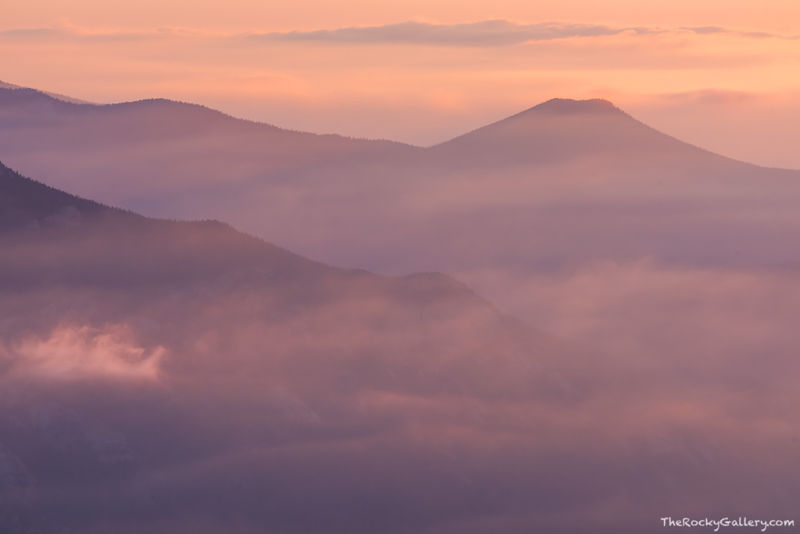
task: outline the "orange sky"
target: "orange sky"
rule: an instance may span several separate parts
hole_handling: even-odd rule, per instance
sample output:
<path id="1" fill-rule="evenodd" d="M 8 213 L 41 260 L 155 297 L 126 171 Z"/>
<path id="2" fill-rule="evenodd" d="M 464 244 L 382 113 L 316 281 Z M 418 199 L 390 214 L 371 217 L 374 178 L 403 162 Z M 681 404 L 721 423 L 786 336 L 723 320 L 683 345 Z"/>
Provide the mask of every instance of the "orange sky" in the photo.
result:
<path id="1" fill-rule="evenodd" d="M 792 22 L 800 19 L 800 2 L 783 0 L 735 2 L 729 0 L 653 2 L 567 0 L 543 2 L 495 0 L 376 2 L 337 0 L 287 3 L 235 0 L 223 4 L 181 0 L 146 0 L 133 4 L 81 0 L 11 1 L 0 22 L 0 80 L 101 102 L 160 96 L 203 103 L 233 114 L 298 129 L 394 139 L 427 145 L 553 97 L 606 97 L 655 127 L 710 149 L 758 163 L 800 168 L 800 103 L 800 40 Z M 308 32 L 367 26 L 371 28 L 317 34 Z M 412 26 L 391 26 L 406 21 L 425 23 Z"/>
<path id="2" fill-rule="evenodd" d="M 100 0 L 12 0 L 3 4 L 3 19 L 5 27 L 24 27 L 48 25 L 66 17 L 79 25 L 150 28 L 161 26 L 188 26 L 209 29 L 243 30 L 257 29 L 284 30 L 355 25 L 381 24 L 414 19 L 450 23 L 500 18 L 521 22 L 561 20 L 626 24 L 691 25 L 730 25 L 755 29 L 791 32 L 795 30 L 800 8 L 796 0 L 672 0 L 668 2 L 651 2 L 639 0 L 561 0 L 557 1 L 511 0 L 406 0 L 402 2 L 367 0 L 305 0 L 301 2 L 281 2 L 258 0 L 229 0 L 223 3 L 192 0 L 140 0 L 136 2 L 108 2 Z"/>

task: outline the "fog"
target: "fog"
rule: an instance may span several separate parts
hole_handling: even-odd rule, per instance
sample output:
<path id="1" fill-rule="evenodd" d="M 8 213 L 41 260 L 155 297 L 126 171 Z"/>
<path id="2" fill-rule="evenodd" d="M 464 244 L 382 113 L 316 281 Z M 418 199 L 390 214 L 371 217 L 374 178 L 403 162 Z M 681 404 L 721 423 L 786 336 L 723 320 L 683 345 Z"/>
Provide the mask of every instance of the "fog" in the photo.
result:
<path id="1" fill-rule="evenodd" d="M 558 532 L 638 532 L 653 528 L 664 514 L 709 516 L 745 513 L 752 517 L 793 517 L 797 489 L 796 341 L 789 334 L 794 295 L 784 296 L 773 311 L 762 308 L 787 280 L 750 281 L 704 273 L 667 273 L 637 267 L 603 268 L 552 285 L 552 298 L 563 307 L 546 325 L 581 346 L 567 346 L 547 336 L 531 335 L 468 297 L 454 306 L 447 298 L 428 303 L 363 290 L 288 311 L 268 290 L 157 294 L 105 289 L 87 294 L 87 288 L 3 293 L 4 316 L 15 317 L 3 330 L 2 426 L 4 527 L 14 532 L 213 532 L 217 531 L 464 532 L 548 530 Z M 616 277 L 642 277 L 622 298 L 609 283 Z M 560 309 L 550 300 L 542 307 Z"/>
<path id="2" fill-rule="evenodd" d="M 798 481 L 797 348 L 793 321 L 800 303 L 797 279 L 797 173 L 739 164 L 660 135 L 604 102 L 555 101 L 430 149 L 285 132 L 226 119 L 207 110 L 182 108 L 190 117 L 168 115 L 176 103 L 136 103 L 139 122 L 119 129 L 121 108 L 66 108 L 65 116 L 35 107 L 42 124 L 2 122 L 11 164 L 39 171 L 44 182 L 148 215 L 222 220 L 290 250 L 241 233 L 224 223 L 154 220 L 77 199 L 0 169 L 0 528 L 13 533 L 395 532 L 468 533 L 473 532 L 638 533 L 660 529 L 662 516 L 794 519 Z M 12 149 L 33 139 L 38 149 Z"/>
<path id="3" fill-rule="evenodd" d="M 0 266 L 0 526 L 10 533 L 369 532 L 639 532 L 658 529 L 665 516 L 793 518 L 798 494 L 796 352 L 791 320 L 799 297 L 792 271 L 676 266 L 651 259 L 628 262 L 603 261 L 568 270 L 524 271 L 505 300 L 524 321 L 505 314 L 454 279 L 435 273 L 388 277 L 327 267 L 241 234 L 222 224 L 155 221 L 56 195 L 44 206 L 37 200 L 44 188 L 4 171 L 4 202 L 16 209 L 15 225 L 4 230 Z M 509 272 L 482 271 L 482 277 L 509 280 Z"/>

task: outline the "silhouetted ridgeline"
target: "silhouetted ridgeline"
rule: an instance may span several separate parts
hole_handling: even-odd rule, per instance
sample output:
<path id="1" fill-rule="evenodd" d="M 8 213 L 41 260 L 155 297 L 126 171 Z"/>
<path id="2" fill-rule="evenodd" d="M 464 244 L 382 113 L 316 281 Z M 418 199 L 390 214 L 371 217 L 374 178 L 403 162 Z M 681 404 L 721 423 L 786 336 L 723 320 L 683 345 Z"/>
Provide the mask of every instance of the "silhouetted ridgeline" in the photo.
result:
<path id="1" fill-rule="evenodd" d="M 432 148 L 297 133 L 229 118 L 204 108 L 160 100 L 105 106 L 73 106 L 39 94 L 0 90 L 0 159 L 52 185 L 152 216 L 223 220 L 302 255 L 245 235 L 222 223 L 155 220 L 83 200 L 0 170 L 0 532 L 35 534 L 385 533 L 476 534 L 480 533 L 637 534 L 658 530 L 664 513 L 722 518 L 734 511 L 762 517 L 792 517 L 797 508 L 798 352 L 800 185 L 798 172 L 760 168 L 717 156 L 656 132 L 604 101 L 553 100 Z M 412 275 L 391 277 L 328 266 L 304 256 L 339 265 Z M 502 314 L 468 287 L 527 321 Z M 553 339 L 566 339 L 582 350 L 567 350 Z"/>

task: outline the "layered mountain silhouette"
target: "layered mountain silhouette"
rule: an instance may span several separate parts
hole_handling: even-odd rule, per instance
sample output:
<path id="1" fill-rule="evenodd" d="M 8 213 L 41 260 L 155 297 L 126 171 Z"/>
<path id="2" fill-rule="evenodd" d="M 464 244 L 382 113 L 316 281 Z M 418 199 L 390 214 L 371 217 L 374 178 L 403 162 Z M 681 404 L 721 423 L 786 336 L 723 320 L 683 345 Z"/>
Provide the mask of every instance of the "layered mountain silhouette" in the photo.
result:
<path id="1" fill-rule="evenodd" d="M 347 298 L 354 296 L 395 299 L 404 305 L 437 306 L 452 298 L 452 310 L 480 310 L 513 330 L 516 322 L 496 313 L 490 305 L 462 284 L 440 273 L 425 273 L 396 278 L 378 276 L 362 270 L 339 269 L 303 257 L 271 244 L 239 232 L 226 224 L 213 220 L 193 222 L 153 219 L 77 197 L 22 176 L 0 163 L 0 237 L 6 253 L 1 261 L 3 287 L 15 290 L 24 279 L 35 289 L 44 283 L 101 285 L 126 290 L 130 285 L 184 287 L 224 282 L 249 288 L 285 292 L 288 299 L 293 292 L 300 300 L 307 297 L 322 301 L 328 298 Z"/>
<path id="2" fill-rule="evenodd" d="M 102 106 L 73 103 L 28 89 L 0 89 L 0 159 L 40 183 L 0 165 L 0 529 L 13 534 L 356 533 L 641 533 L 663 528 L 658 519 L 674 510 L 691 517 L 723 517 L 736 510 L 779 519 L 795 513 L 800 484 L 796 465 L 798 342 L 794 330 L 800 302 L 795 241 L 800 235 L 798 172 L 760 168 L 708 153 L 652 130 L 605 101 L 554 100 L 429 149 L 301 133 L 239 120 L 196 105 L 157 100 Z M 580 350 L 569 349 L 529 325 L 544 325 Z M 468 287 L 529 321 L 504 315 Z"/>
<path id="3" fill-rule="evenodd" d="M 127 211 L 109 207 L 65 193 L 20 175 L 0 163 L 0 237 L 9 253 L 0 261 L 4 269 L 2 284 L 10 288 L 24 279 L 35 285 L 45 280 L 66 281 L 81 279 L 88 283 L 116 280 L 119 284 L 154 282 L 158 281 L 179 286 L 189 282 L 251 269 L 260 269 L 266 279 L 284 283 L 291 279 L 313 278 L 343 272 L 306 259 L 267 243 L 240 233 L 220 222 L 206 221 L 192 223 L 149 219 Z"/>
<path id="4" fill-rule="evenodd" d="M 800 197 L 800 172 L 763 168 L 719 156 L 655 131 L 605 101 L 555 99 L 434 147 L 422 148 L 383 141 L 368 141 L 287 131 L 272 126 L 235 119 L 201 106 L 158 100 L 99 106 L 64 102 L 32 89 L 0 89 L 0 158 L 52 184 L 104 202 L 156 216 L 224 220 L 255 235 L 332 264 L 393 274 L 427 271 L 451 272 L 505 308 L 524 313 L 506 297 L 531 273 L 549 273 L 604 261 L 629 262 L 644 258 L 689 268 L 733 264 L 746 269 L 796 265 L 800 256 L 788 243 L 800 236 L 800 223 L 795 206 Z"/>

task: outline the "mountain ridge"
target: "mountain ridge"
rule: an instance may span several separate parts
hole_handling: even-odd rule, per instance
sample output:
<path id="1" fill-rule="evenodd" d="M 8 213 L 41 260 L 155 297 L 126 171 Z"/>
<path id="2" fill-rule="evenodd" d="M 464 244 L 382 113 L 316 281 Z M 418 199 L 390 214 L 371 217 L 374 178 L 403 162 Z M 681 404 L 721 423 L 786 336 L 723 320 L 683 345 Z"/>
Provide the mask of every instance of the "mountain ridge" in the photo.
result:
<path id="1" fill-rule="evenodd" d="M 341 146 L 364 144 L 416 155 L 422 159 L 446 146 L 460 142 L 476 133 L 498 125 L 529 120 L 528 127 L 537 128 L 537 120 L 589 117 L 612 120 L 619 122 L 628 121 L 639 129 L 638 135 L 660 138 L 664 142 L 711 157 L 763 169 L 789 171 L 797 169 L 766 166 L 745 161 L 698 146 L 656 129 L 637 119 L 609 100 L 602 98 L 577 99 L 573 98 L 555 97 L 518 112 L 432 145 L 417 145 L 384 138 L 372 138 L 348 136 L 335 133 L 318 133 L 279 126 L 271 123 L 234 116 L 205 105 L 184 101 L 158 97 L 104 104 L 99 104 L 33 88 L 20 86 L 0 81 L 0 122 L 2 122 L 3 98 L 12 93 L 26 96 L 29 101 L 51 102 L 67 110 L 121 111 L 130 110 L 137 112 L 150 106 L 167 106 L 179 111 L 197 112 L 237 128 L 261 130 L 283 136 L 294 136 L 298 139 L 311 140 L 332 140 Z M 504 152 L 500 157 L 508 157 Z"/>
<path id="2" fill-rule="evenodd" d="M 794 255 L 768 236 L 779 230 L 758 214 L 745 219 L 739 214 L 781 209 L 792 220 L 790 201 L 798 192 L 798 171 L 766 169 L 717 155 L 658 132 L 604 100 L 553 99 L 432 148 L 296 134 L 226 118 L 235 128 L 200 127 L 166 111 L 177 105 L 160 99 L 154 104 L 122 104 L 87 114 L 36 113 L 0 105 L 0 159 L 61 189 L 158 218 L 221 219 L 249 233 L 327 263 L 394 275 L 425 271 L 453 272 L 491 300 L 500 301 L 497 293 L 468 272 L 491 263 L 512 261 L 531 269 L 549 269 L 574 262 L 611 260 L 625 261 L 648 254 L 669 262 L 687 262 L 692 265 L 721 261 L 780 264 L 797 261 Z M 739 225 L 756 237 L 746 243 L 752 253 L 744 255 L 725 227 Z M 703 246 L 692 245 L 699 237 L 686 216 L 707 221 L 713 211 L 716 220 L 702 227 Z M 505 236 L 522 232 L 531 237 L 524 246 L 503 244 Z M 581 246 L 565 247 L 564 233 Z M 613 246 L 619 235 L 625 235 L 624 246 Z M 563 239 L 548 234 L 557 227 Z"/>
<path id="3" fill-rule="evenodd" d="M 251 261 L 276 260 L 291 267 L 280 269 L 287 274 L 294 271 L 354 280 L 363 276 L 395 285 L 398 293 L 420 297 L 427 294 L 427 298 L 462 296 L 459 298 L 473 298 L 501 314 L 493 305 L 462 282 L 444 273 L 437 271 L 416 272 L 396 277 L 386 277 L 361 269 L 341 268 L 313 260 L 257 237 L 241 232 L 229 224 L 215 219 L 197 220 L 158 219 L 146 217 L 132 211 L 110 206 L 69 193 L 18 173 L 0 161 L 0 235 L 1 243 L 8 247 L 36 248 L 42 241 L 74 236 L 76 229 L 89 221 L 95 227 L 81 230 L 93 244 L 106 233 L 110 235 L 133 236 L 131 241 L 135 248 L 147 250 L 149 238 L 155 240 L 166 235 L 168 239 L 176 239 L 174 249 L 180 249 L 182 240 L 189 239 L 191 248 L 212 251 L 214 245 L 233 246 L 239 251 L 228 258 L 226 254 L 218 254 L 215 263 L 220 269 L 228 265 L 236 267 L 235 261 L 243 262 L 241 272 L 253 269 Z M 0 267 L 8 266 L 8 262 L 0 261 Z M 61 267 L 56 260 L 54 269 Z M 168 250 L 167 254 L 173 254 L 176 250 Z M 250 251 L 242 254 L 243 248 Z"/>
<path id="4" fill-rule="evenodd" d="M 108 112 L 134 110 L 139 111 L 154 107 L 170 107 L 173 111 L 198 113 L 206 117 L 245 128 L 256 128 L 283 134 L 312 138 L 334 139 L 345 141 L 364 142 L 414 148 L 421 148 L 405 143 L 381 138 L 375 139 L 353 137 L 334 133 L 318 133 L 288 128 L 269 123 L 234 116 L 206 105 L 160 97 L 146 98 L 129 101 L 99 104 L 61 96 L 42 90 L 0 83 L 0 107 L 40 103 L 55 104 L 60 110 L 75 112 Z"/>
<path id="5" fill-rule="evenodd" d="M 539 103 L 531 107 L 433 145 L 425 146 L 410 144 L 382 138 L 366 138 L 347 136 L 334 133 L 317 133 L 283 127 L 266 122 L 237 117 L 204 105 L 190 102 L 157 97 L 105 104 L 96 104 L 58 95 L 37 89 L 23 87 L 0 83 L 0 109 L 3 104 L 2 99 L 10 94 L 27 97 L 28 101 L 44 101 L 48 99 L 66 105 L 62 109 L 80 109 L 100 111 L 107 110 L 137 110 L 149 106 L 172 106 L 177 110 L 185 109 L 200 112 L 211 117 L 254 127 L 268 129 L 278 133 L 361 142 L 378 143 L 406 147 L 413 150 L 428 151 L 450 143 L 491 126 L 520 120 L 547 117 L 571 117 L 585 115 L 593 115 L 607 118 L 628 119 L 636 122 L 661 135 L 702 151 L 735 161 L 739 160 L 718 154 L 663 133 L 637 120 L 609 100 L 601 98 L 578 99 L 557 97 Z"/>

